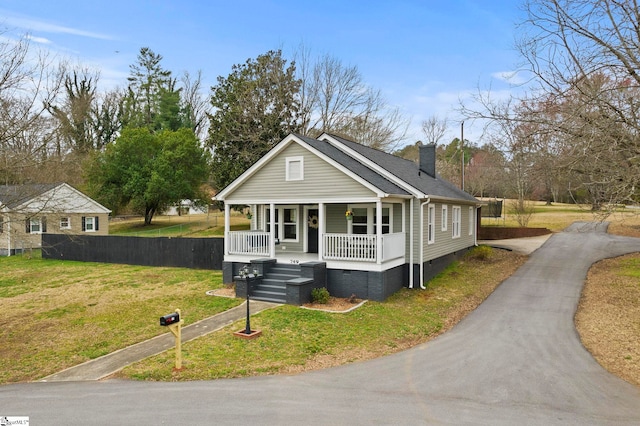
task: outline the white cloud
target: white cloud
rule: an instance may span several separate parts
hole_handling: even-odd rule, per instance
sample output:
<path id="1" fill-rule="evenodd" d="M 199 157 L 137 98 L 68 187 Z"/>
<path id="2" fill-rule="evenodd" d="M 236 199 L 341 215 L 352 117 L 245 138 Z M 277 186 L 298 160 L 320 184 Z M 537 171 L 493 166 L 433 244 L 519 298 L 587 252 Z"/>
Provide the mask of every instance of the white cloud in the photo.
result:
<path id="1" fill-rule="evenodd" d="M 27 38 L 36 43 L 43 44 L 49 44 L 53 43 L 49 39 L 42 37 L 38 37 L 30 35 L 28 35 Z"/>
<path id="2" fill-rule="evenodd" d="M 517 71 L 502 71 L 491 73 L 492 77 L 505 82 L 509 84 L 516 85 L 520 85 L 525 83 L 528 81 L 523 76 L 521 72 L 516 70 Z"/>
<path id="3" fill-rule="evenodd" d="M 50 23 L 42 20 L 22 17 L 14 15 L 12 16 L 5 11 L 1 11 L 5 16 L 2 23 L 6 26 L 11 26 L 23 29 L 29 32 L 33 32 L 35 31 L 48 33 L 67 34 L 103 40 L 111 40 L 116 39 L 112 36 L 103 34 L 65 26 Z"/>

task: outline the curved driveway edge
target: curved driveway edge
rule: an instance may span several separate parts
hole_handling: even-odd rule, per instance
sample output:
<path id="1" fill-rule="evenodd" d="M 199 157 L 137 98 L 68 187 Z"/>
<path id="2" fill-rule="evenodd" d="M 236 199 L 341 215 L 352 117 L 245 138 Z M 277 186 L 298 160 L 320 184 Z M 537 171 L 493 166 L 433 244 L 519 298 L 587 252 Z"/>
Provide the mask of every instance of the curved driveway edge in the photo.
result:
<path id="1" fill-rule="evenodd" d="M 415 425 L 640 425 L 640 389 L 606 372 L 583 347 L 575 330 L 573 320 L 586 274 L 591 264 L 604 258 L 640 251 L 640 239 L 606 235 L 606 224 L 576 223 L 564 232 L 554 235 L 538 250 L 478 308 L 451 330 L 431 342 L 394 355 L 335 368 L 296 375 L 179 383 L 153 383 L 116 381 L 94 382 L 32 383 L 0 386 L 0 416 L 13 415 L 29 416 L 33 424 L 97 425 L 102 424 L 233 424 L 287 425 L 294 424 L 351 425 L 390 424 Z"/>

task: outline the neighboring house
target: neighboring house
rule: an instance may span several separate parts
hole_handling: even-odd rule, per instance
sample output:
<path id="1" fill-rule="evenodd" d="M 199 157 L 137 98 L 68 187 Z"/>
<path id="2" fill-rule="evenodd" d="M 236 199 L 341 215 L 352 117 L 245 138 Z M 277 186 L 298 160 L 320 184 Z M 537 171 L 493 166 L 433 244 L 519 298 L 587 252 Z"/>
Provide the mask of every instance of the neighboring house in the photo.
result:
<path id="1" fill-rule="evenodd" d="M 232 282 L 244 265 L 250 264 L 249 272 L 257 271 L 260 278 L 251 294 L 256 298 L 296 304 L 305 303 L 310 294 L 310 289 L 299 290 L 301 283 L 315 287 L 326 287 L 333 296 L 383 300 L 402 287 L 424 288 L 427 281 L 476 244 L 478 200 L 435 174 L 435 145 L 421 145 L 419 164 L 326 133 L 316 139 L 290 134 L 214 198 L 225 202 L 225 250 L 223 268 L 224 282 Z M 250 207 L 251 231 L 230 231 L 230 207 L 234 205 L 246 205 Z"/>
<path id="2" fill-rule="evenodd" d="M 169 216 L 183 215 L 204 214 L 208 212 L 208 205 L 197 205 L 194 201 L 190 200 L 181 200 L 177 205 L 169 207 L 163 214 Z"/>
<path id="3" fill-rule="evenodd" d="M 54 184 L 43 184 L 4 186 L 0 186 L 0 255 L 11 255 L 26 249 L 41 247 L 41 233 L 58 233 L 81 234 L 108 235 L 109 215 L 111 211 L 66 183 L 56 183 Z"/>

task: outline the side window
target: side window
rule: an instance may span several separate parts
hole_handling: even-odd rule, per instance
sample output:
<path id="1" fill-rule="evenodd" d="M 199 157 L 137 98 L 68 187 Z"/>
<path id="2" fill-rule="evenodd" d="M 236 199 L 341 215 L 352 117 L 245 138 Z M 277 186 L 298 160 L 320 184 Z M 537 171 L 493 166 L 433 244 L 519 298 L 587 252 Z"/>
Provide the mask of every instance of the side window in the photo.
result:
<path id="1" fill-rule="evenodd" d="M 461 215 L 461 207 L 459 206 L 455 206 L 453 207 L 452 216 L 452 237 L 454 238 L 458 238 L 460 237 Z"/>
<path id="2" fill-rule="evenodd" d="M 428 208 L 428 240 L 428 244 L 433 244 L 435 241 L 435 206 L 429 203 Z"/>
<path id="3" fill-rule="evenodd" d="M 443 231 L 447 231 L 448 227 L 448 206 L 446 205 L 442 205 L 441 220 L 441 230 Z"/>
<path id="4" fill-rule="evenodd" d="M 85 217 L 82 217 L 82 231 L 85 232 L 94 232 L 99 230 L 99 218 L 98 216 L 92 217 L 93 216 L 89 216 Z"/>
<path id="5" fill-rule="evenodd" d="M 69 217 L 61 217 L 60 220 L 60 229 L 70 229 L 71 227 L 71 222 Z"/>

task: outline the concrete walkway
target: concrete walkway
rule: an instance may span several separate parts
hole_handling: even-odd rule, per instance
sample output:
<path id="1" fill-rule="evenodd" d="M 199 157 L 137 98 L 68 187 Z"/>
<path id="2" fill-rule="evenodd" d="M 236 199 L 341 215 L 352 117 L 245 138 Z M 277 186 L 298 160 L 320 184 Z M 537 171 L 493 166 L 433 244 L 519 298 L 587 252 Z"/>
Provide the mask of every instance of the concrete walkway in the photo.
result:
<path id="1" fill-rule="evenodd" d="M 127 366 L 146 358 L 163 352 L 175 346 L 175 338 L 167 328 L 167 333 L 137 344 L 86 362 L 46 377 L 40 381 L 44 382 L 69 381 L 99 380 L 111 375 Z M 246 302 L 238 306 L 219 314 L 182 328 L 182 342 L 186 342 L 213 332 L 225 327 L 241 319 L 246 318 Z M 272 303 L 250 300 L 250 313 L 254 314 L 277 305 Z"/>
<path id="2" fill-rule="evenodd" d="M 640 251 L 640 239 L 608 235 L 604 224 L 577 223 L 563 232 L 552 235 L 541 247 L 533 252 L 526 263 L 492 293 L 487 300 L 451 330 L 432 341 L 409 350 L 369 361 L 301 374 L 176 383 L 131 382 L 118 380 L 19 384 L 0 386 L 0 415 L 28 415 L 33 424 L 98 425 L 124 424 L 261 425 L 560 425 L 640 425 L 640 389 L 606 372 L 583 347 L 574 326 L 573 319 L 587 272 L 592 264 L 602 259 Z"/>

